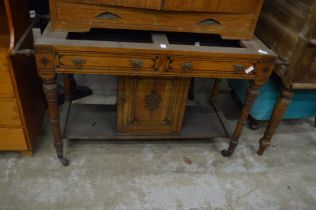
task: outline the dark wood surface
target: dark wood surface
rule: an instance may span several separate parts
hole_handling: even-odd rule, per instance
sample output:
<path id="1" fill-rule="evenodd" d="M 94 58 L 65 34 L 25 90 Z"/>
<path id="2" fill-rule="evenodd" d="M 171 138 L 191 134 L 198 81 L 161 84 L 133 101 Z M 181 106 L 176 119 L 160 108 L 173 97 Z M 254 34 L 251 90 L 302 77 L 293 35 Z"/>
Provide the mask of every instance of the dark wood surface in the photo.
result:
<path id="1" fill-rule="evenodd" d="M 44 96 L 41 89 L 40 80 L 36 72 L 35 60 L 33 56 L 25 56 L 19 55 L 12 57 L 11 52 L 29 24 L 27 1 L 18 1 L 6 0 L 0 2 L 0 61 L 0 113 L 1 117 L 0 124 L 0 134 L 2 137 L 0 143 L 0 150 L 5 151 L 20 151 L 24 154 L 32 154 L 36 147 L 37 141 L 37 136 L 41 127 L 45 109 L 45 105 Z M 33 36 L 30 34 L 23 43 L 23 47 L 33 49 Z"/>
<path id="2" fill-rule="evenodd" d="M 210 1 L 204 0 L 184 0 L 178 1 L 170 0 L 148 0 L 144 1 L 138 0 L 119 1 L 105 0 L 99 0 L 95 1 L 89 0 L 50 0 L 50 10 L 52 22 L 52 29 L 55 31 L 79 31 L 77 32 L 88 31 L 92 28 L 103 28 L 120 29 L 143 30 L 170 31 L 219 34 L 226 39 L 233 39 L 250 40 L 253 38 L 253 34 L 262 5 L 263 0 L 215 0 Z"/>
<path id="3" fill-rule="evenodd" d="M 266 0 L 258 23 L 257 34 L 262 40 L 276 52 L 279 58 L 278 63 L 274 71 L 280 78 L 285 89 L 282 91 L 276 104 L 268 126 L 263 137 L 259 141 L 261 146 L 258 151 L 258 155 L 263 155 L 264 151 L 270 146 L 272 138 L 283 118 L 295 90 L 299 89 L 316 90 L 316 40 L 316 1 L 310 0 Z"/>

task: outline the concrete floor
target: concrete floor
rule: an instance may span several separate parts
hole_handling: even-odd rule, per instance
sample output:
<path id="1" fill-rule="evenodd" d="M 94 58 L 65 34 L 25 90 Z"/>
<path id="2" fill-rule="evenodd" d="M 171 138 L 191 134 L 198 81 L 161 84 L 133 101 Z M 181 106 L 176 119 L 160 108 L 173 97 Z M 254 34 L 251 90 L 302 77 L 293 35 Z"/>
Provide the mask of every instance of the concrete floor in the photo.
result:
<path id="1" fill-rule="evenodd" d="M 254 131 L 245 129 L 241 138 L 241 142 L 235 154 L 230 158 L 223 158 L 219 152 L 222 148 L 226 148 L 228 140 L 224 138 L 220 138 L 207 142 L 142 142 L 134 143 L 92 142 L 69 142 L 67 154 L 71 161 L 71 165 L 66 168 L 62 167 L 57 160 L 51 142 L 51 133 L 46 122 L 40 138 L 39 148 L 33 157 L 24 157 L 17 153 L 0 153 L 0 209 L 15 209 L 32 210 L 55 209 L 80 210 L 91 209 L 122 210 L 126 209 L 137 210 L 145 209 L 152 210 L 164 209 L 171 210 L 219 210 L 282 209 L 286 210 L 299 209 L 316 209 L 316 130 L 313 126 L 313 119 L 284 121 L 274 138 L 273 145 L 263 157 L 257 157 L 256 152 L 258 139 L 263 134 L 264 128 Z M 218 100 L 227 118 L 230 126 L 234 126 L 239 113 L 238 106 L 231 98 L 228 92 L 224 91 Z M 206 96 L 199 92 L 197 99 L 205 102 Z"/>

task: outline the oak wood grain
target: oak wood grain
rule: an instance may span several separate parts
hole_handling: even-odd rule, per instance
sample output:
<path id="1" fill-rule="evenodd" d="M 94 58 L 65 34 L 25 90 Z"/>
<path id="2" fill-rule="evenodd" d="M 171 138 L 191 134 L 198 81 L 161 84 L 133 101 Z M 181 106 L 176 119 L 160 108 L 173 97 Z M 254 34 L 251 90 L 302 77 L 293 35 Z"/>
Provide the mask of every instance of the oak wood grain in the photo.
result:
<path id="1" fill-rule="evenodd" d="M 7 61 L 7 50 L 3 48 L 0 48 L 0 98 L 4 97 L 6 98 L 10 98 L 14 97 L 14 91 L 10 76 L 9 69 Z"/>
<path id="2" fill-rule="evenodd" d="M 205 12 L 226 13 L 242 13 L 255 14 L 256 12 L 257 5 L 260 0 L 211 0 L 213 1 L 207 0 L 165 0 L 164 7 L 165 10 L 178 11 L 196 11 L 201 12 L 201 11 Z"/>
<path id="3" fill-rule="evenodd" d="M 0 141 L 0 151 L 13 151 L 11 150 L 20 151 L 24 151 L 28 150 L 28 146 L 26 142 L 27 141 L 23 141 L 23 139 L 27 138 L 25 137 L 23 128 L 5 127 L 0 127 L 0 132 L 1 136 Z"/>
<path id="4" fill-rule="evenodd" d="M 0 121 L 0 125 L 14 125 L 18 126 L 22 125 L 21 119 L 19 111 L 16 100 L 13 98 L 14 99 L 10 99 L 2 98 L 0 101 L 0 106 L 1 114 Z"/>
<path id="5" fill-rule="evenodd" d="M 75 0 L 72 1 L 50 0 L 50 6 L 53 31 L 88 31 L 92 28 L 110 28 L 140 30 L 173 31 L 183 32 L 206 33 L 218 34 L 227 39 L 234 39 L 251 40 L 253 37 L 253 33 L 262 4 L 264 0 L 233 0 L 235 1 L 221 0 L 209 1 L 203 0 L 193 1 L 189 0 L 183 1 L 164 1 L 160 5 L 160 1 L 155 1 L 158 5 L 154 5 L 150 2 L 142 1 L 113 1 L 107 0 L 103 1 Z M 148 5 L 152 5 L 151 9 Z M 153 8 L 157 10 L 150 10 Z"/>
<path id="6" fill-rule="evenodd" d="M 119 6 L 128 7 L 140 8 L 149 9 L 157 9 L 157 10 L 161 9 L 162 3 L 162 1 L 160 0 L 64 0 L 64 1 L 80 3 L 86 4 L 101 5 Z M 60 1 L 62 0 L 58 0 Z"/>

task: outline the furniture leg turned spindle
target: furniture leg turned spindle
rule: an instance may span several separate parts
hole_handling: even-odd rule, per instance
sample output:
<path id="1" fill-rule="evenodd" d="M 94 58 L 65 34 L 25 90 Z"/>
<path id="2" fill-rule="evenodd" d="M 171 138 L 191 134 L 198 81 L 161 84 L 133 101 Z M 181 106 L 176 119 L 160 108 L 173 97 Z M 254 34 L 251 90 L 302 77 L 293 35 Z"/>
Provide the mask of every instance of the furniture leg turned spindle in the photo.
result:
<path id="1" fill-rule="evenodd" d="M 50 121 L 52 129 L 54 141 L 54 144 L 57 155 L 63 166 L 67 166 L 69 165 L 69 161 L 64 157 L 63 147 L 64 147 L 62 135 L 60 125 L 59 119 L 58 100 L 58 96 L 57 85 L 55 77 L 54 78 L 48 79 L 43 80 L 43 85 L 44 93 L 45 93 L 48 104 L 48 108 Z"/>
<path id="2" fill-rule="evenodd" d="M 271 140 L 278 126 L 282 120 L 284 115 L 286 112 L 289 104 L 294 94 L 293 90 L 289 89 L 284 89 L 281 93 L 278 100 L 276 104 L 267 128 L 265 132 L 263 137 L 259 140 L 259 144 L 260 146 L 257 153 L 258 155 L 262 156 L 264 152 L 271 144 Z"/>
<path id="3" fill-rule="evenodd" d="M 264 84 L 256 83 L 256 81 L 251 81 L 251 83 L 247 92 L 246 100 L 242 111 L 241 116 L 238 122 L 232 137 L 229 144 L 229 148 L 227 150 L 223 150 L 221 151 L 222 155 L 227 157 L 232 155 L 234 152 L 239 142 L 239 139 L 244 126 L 246 123 L 252 107 L 259 93 L 259 88 Z"/>

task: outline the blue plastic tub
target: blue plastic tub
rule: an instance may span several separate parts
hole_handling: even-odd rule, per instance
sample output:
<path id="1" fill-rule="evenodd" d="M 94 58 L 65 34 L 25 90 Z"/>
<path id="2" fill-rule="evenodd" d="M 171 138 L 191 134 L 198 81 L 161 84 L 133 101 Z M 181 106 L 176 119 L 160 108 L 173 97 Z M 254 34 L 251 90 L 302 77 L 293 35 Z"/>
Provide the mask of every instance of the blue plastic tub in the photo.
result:
<path id="1" fill-rule="evenodd" d="M 281 88 L 281 83 L 279 79 L 275 77 L 271 77 L 270 81 L 263 86 L 260 90 L 260 93 L 255 103 L 251 112 L 252 117 L 257 120 L 269 120 L 272 113 L 277 100 L 280 94 Z M 287 111 L 285 115 L 284 119 L 298 119 L 316 117 L 316 91 L 304 90 L 297 90 L 294 95 Z M 241 103 L 245 101 L 246 90 L 247 89 L 250 81 L 242 80 L 228 80 L 228 83 Z"/>

